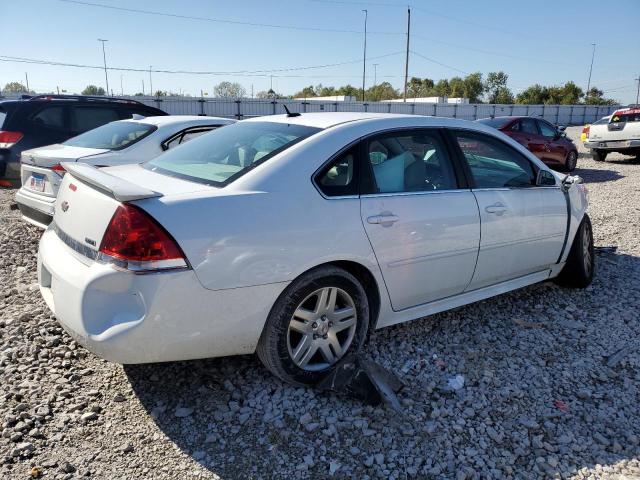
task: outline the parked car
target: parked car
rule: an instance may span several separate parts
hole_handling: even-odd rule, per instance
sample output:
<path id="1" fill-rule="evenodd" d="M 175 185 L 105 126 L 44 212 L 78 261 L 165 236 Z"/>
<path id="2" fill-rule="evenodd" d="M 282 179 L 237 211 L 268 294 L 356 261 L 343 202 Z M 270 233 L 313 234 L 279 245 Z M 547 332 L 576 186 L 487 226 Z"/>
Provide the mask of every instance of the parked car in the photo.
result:
<path id="1" fill-rule="evenodd" d="M 270 371 L 282 379 L 299 384 L 311 384 L 322 378 L 349 353 L 359 349 L 370 330 L 419 318 L 549 279 L 574 287 L 586 287 L 592 280 L 594 263 L 592 235 L 585 190 L 577 177 L 556 173 L 514 140 L 480 123 L 433 117 L 364 113 L 306 113 L 253 118 L 211 132 L 146 163 L 98 169 L 88 164 L 66 163 L 52 225 L 41 238 L 38 256 L 40 292 L 62 326 L 81 344 L 105 359 L 126 364 L 256 353 Z"/>
<path id="2" fill-rule="evenodd" d="M 117 121 L 109 123 L 70 139 L 63 143 L 22 151 L 21 179 L 22 185 L 16 195 L 16 201 L 24 219 L 45 229 L 53 217 L 55 199 L 65 171 L 60 162 L 80 162 L 102 167 L 145 162 L 168 150 L 221 126 L 227 125 L 236 121 L 223 118 L 199 116 L 168 116 L 144 117 Z"/>
<path id="3" fill-rule="evenodd" d="M 591 150 L 592 158 L 597 161 L 604 161 L 609 153 L 616 152 L 626 155 L 631 155 L 640 156 L 640 107 L 626 108 L 617 110 L 612 114 L 608 122 L 591 125 L 587 134 L 587 140 L 583 145 Z"/>
<path id="4" fill-rule="evenodd" d="M 558 127 L 541 118 L 510 116 L 480 119 L 476 121 L 486 125 L 496 128 L 512 138 L 529 150 L 546 164 L 555 169 L 571 172 L 576 168 L 578 155 L 577 149 L 573 142 L 567 138 L 563 127 Z"/>
<path id="5" fill-rule="evenodd" d="M 586 142 L 589 136 L 589 133 L 591 125 L 596 125 L 607 124 L 608 122 L 611 117 L 610 115 L 602 118 L 598 120 L 592 124 L 586 124 L 583 128 L 582 132 L 581 133 L 580 139 L 583 143 Z"/>
<path id="6" fill-rule="evenodd" d="M 163 111 L 132 100 L 125 100 L 108 97 L 98 97 L 67 95 L 38 95 L 22 100 L 12 100 L 0 101 L 0 178 L 18 181 L 20 177 L 20 156 L 22 151 L 38 147 L 62 142 L 79 134 L 115 120 L 130 118 L 135 114 L 146 116 L 167 115 Z"/>

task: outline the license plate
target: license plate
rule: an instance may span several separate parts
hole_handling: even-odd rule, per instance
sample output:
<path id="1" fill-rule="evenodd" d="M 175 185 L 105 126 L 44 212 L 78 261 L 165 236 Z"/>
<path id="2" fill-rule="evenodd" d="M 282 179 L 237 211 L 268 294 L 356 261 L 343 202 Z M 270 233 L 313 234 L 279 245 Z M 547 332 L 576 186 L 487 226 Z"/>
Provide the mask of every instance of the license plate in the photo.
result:
<path id="1" fill-rule="evenodd" d="M 33 190 L 37 191 L 44 192 L 46 179 L 44 175 L 42 175 L 32 174 L 31 178 L 30 179 L 30 189 Z"/>
<path id="2" fill-rule="evenodd" d="M 606 145 L 608 147 L 616 148 L 623 147 L 627 147 L 629 146 L 629 142 L 627 141 L 610 141 L 612 142 L 607 142 Z"/>

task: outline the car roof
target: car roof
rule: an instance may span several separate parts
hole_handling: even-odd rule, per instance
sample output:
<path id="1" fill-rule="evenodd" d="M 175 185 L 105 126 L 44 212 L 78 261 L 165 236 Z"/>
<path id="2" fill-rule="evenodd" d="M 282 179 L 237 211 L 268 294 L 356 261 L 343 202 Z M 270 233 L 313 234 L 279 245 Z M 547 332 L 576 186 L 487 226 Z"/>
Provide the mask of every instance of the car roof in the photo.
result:
<path id="1" fill-rule="evenodd" d="M 324 129 L 348 122 L 376 119 L 393 118 L 408 118 L 415 117 L 415 115 L 359 112 L 314 112 L 310 113 L 302 113 L 298 116 L 278 115 L 274 115 L 259 117 L 254 117 L 250 119 L 244 120 L 244 122 L 266 121 L 276 123 L 282 123 L 320 128 Z"/>
<path id="2" fill-rule="evenodd" d="M 150 116 L 119 120 L 119 121 L 134 122 L 154 125 L 159 127 L 180 124 L 218 125 L 223 124 L 232 123 L 236 120 L 226 118 L 205 116 L 185 115 L 165 115 L 163 116 Z"/>

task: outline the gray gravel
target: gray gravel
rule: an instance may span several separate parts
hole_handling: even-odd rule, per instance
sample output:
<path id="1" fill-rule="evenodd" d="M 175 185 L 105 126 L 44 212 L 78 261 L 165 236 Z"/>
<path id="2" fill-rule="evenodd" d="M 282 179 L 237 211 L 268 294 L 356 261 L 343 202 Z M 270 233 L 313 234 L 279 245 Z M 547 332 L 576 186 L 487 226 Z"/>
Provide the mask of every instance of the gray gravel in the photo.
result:
<path id="1" fill-rule="evenodd" d="M 585 291 L 564 290 L 548 282 L 422 320 L 375 332 L 365 350 L 372 358 L 398 373 L 408 385 L 400 395 L 404 417 L 383 408 L 367 408 L 352 400 L 285 385 L 268 374 L 253 356 L 126 367 L 104 362 L 77 345 L 59 327 L 36 291 L 36 254 L 39 231 L 20 222 L 16 211 L 10 209 L 14 191 L 0 190 L 0 478 L 157 478 L 365 478 L 640 478 L 640 338 L 638 317 L 640 310 L 640 202 L 640 164 L 613 156 L 604 164 L 580 156 L 577 173 L 588 180 L 596 245 L 619 246 L 617 253 L 599 255 L 595 282 Z"/>

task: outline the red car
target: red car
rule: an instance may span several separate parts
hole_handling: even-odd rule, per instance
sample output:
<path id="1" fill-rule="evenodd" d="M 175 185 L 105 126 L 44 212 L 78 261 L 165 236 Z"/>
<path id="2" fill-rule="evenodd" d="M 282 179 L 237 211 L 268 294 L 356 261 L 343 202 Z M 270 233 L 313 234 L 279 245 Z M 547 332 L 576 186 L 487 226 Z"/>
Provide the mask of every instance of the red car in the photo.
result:
<path id="1" fill-rule="evenodd" d="M 559 128 L 547 121 L 540 118 L 513 116 L 504 116 L 476 120 L 479 122 L 498 129 L 515 140 L 533 153 L 546 164 L 555 169 L 570 172 L 576 168 L 578 155 L 576 147 L 572 141 L 567 138 L 563 128 Z"/>

